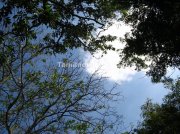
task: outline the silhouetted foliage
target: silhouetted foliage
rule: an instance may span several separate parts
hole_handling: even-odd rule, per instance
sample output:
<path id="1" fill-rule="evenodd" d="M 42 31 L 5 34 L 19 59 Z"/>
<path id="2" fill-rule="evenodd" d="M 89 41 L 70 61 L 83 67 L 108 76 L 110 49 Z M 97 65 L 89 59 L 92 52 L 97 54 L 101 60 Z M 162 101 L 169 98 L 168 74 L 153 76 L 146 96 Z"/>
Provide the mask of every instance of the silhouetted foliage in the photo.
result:
<path id="1" fill-rule="evenodd" d="M 164 99 L 162 104 L 155 104 L 150 101 L 152 100 L 148 100 L 142 107 L 142 113 L 143 121 L 138 125 L 140 126 L 131 133 L 144 134 L 178 134 L 180 131 L 180 82 L 179 78 L 176 82 L 172 81 L 166 81 L 166 86 L 172 91 L 167 95 L 166 95 Z"/>
<path id="2" fill-rule="evenodd" d="M 1 43 L 5 38 L 21 38 L 22 41 L 27 37 L 27 33 L 31 41 L 36 39 L 41 40 L 40 44 L 36 44 L 37 49 L 42 49 L 49 48 L 53 50 L 53 52 L 66 52 L 69 47 L 70 49 L 75 48 L 82 47 L 86 50 L 93 52 L 96 50 L 100 49 L 105 51 L 107 49 L 111 49 L 112 46 L 105 45 L 106 41 L 111 41 L 115 39 L 115 37 L 110 35 L 98 37 L 97 33 L 95 32 L 98 28 L 100 31 L 104 29 L 106 25 L 111 23 L 110 20 L 116 17 L 115 11 L 121 11 L 118 9 L 124 9 L 114 0 L 109 1 L 107 0 L 79 0 L 81 1 L 73 0 L 58 0 L 28 0 L 30 1 L 22 0 L 2 0 L 0 4 L 0 39 Z"/>
<path id="3" fill-rule="evenodd" d="M 0 3 L 0 68 L 1 72 L 0 77 L 0 82 L 8 75 L 8 71 L 4 68 L 3 64 L 8 61 L 9 63 L 14 61 L 17 57 L 17 45 L 22 44 L 22 49 L 28 49 L 28 53 L 33 54 L 32 58 L 43 53 L 43 54 L 50 53 L 48 54 L 65 53 L 68 49 L 79 48 L 83 48 L 93 53 L 98 50 L 106 51 L 113 48 L 112 46 L 105 43 L 108 41 L 113 41 L 116 37 L 108 35 L 106 36 L 99 36 L 96 30 L 103 31 L 107 25 L 111 25 L 111 20 L 115 19 L 116 15 L 115 11 L 120 11 L 119 9 L 127 8 L 122 6 L 118 5 L 115 0 L 110 1 L 106 0 L 94 0 L 96 1 L 88 0 L 66 0 L 68 1 L 60 0 L 61 1 L 53 0 L 28 0 L 30 1 L 22 0 L 2 0 Z"/>
<path id="4" fill-rule="evenodd" d="M 132 6 L 129 12 L 129 14 L 126 18 L 126 22 L 127 22 L 133 26 L 132 33 L 126 35 L 126 40 L 125 38 L 126 45 L 121 54 L 122 60 L 119 65 L 123 64 L 127 66 L 135 65 L 137 70 L 141 70 L 141 69 L 149 67 L 151 69 L 146 73 L 152 77 L 152 81 L 156 82 L 160 81 L 161 78 L 166 75 L 167 68 L 169 67 L 176 68 L 180 69 L 180 11 L 180 0 L 170 0 L 172 1 L 166 0 L 130 0 L 129 2 Z M 150 65 L 146 65 L 146 61 L 150 61 Z"/>

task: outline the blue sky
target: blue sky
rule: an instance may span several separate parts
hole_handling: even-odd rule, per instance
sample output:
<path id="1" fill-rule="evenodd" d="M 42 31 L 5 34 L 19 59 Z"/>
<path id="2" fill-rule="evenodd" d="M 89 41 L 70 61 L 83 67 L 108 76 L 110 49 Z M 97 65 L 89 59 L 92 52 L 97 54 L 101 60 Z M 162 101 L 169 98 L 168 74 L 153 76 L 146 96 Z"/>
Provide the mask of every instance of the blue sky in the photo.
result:
<path id="1" fill-rule="evenodd" d="M 85 70 L 90 74 L 94 73 L 94 71 L 100 67 L 100 74 L 105 76 L 108 77 L 105 87 L 107 88 L 111 87 L 114 83 L 118 83 L 119 85 L 116 90 L 121 93 L 121 96 L 119 101 L 115 103 L 112 103 L 113 107 L 115 107 L 120 115 L 123 115 L 123 118 L 124 124 L 121 129 L 125 131 L 130 129 L 131 125 L 136 126 L 137 122 L 141 120 L 141 115 L 140 117 L 141 111 L 141 106 L 146 102 L 147 98 L 152 99 L 152 101 L 156 103 L 160 103 L 162 102 L 162 98 L 169 92 L 162 84 L 156 84 L 151 82 L 150 78 L 145 75 L 146 70 L 142 70 L 141 72 L 136 72 L 133 67 L 121 68 L 117 68 L 117 65 L 120 60 L 120 58 L 117 52 L 110 51 L 105 55 L 102 58 L 102 52 L 97 52 L 93 55 L 87 52 L 85 52 L 81 49 L 76 50 L 70 51 L 73 55 L 73 57 L 79 56 L 82 61 L 86 65 Z M 123 38 L 126 32 L 130 32 L 131 28 L 131 27 L 126 25 L 121 22 L 115 22 L 115 24 L 102 34 L 105 35 L 109 34 L 118 36 L 119 37 Z M 110 44 L 117 48 L 123 48 L 124 44 L 118 40 L 117 40 L 113 42 L 109 42 L 109 45 Z M 56 62 L 54 63 L 59 62 L 63 55 L 59 54 L 52 60 L 49 56 L 48 60 L 51 61 Z"/>
<path id="2" fill-rule="evenodd" d="M 104 76 L 108 77 L 107 87 L 111 85 L 115 82 L 119 84 L 117 90 L 122 93 L 123 99 L 119 101 L 115 104 L 113 104 L 117 109 L 119 113 L 123 115 L 124 126 L 123 126 L 125 131 L 126 130 L 130 129 L 130 125 L 136 125 L 137 122 L 141 120 L 140 113 L 141 115 L 141 106 L 146 102 L 147 98 L 152 99 L 152 101 L 156 103 L 160 103 L 162 102 L 162 98 L 168 93 L 168 90 L 164 88 L 165 87 L 161 84 L 156 84 L 151 82 L 150 78 L 145 75 L 146 70 L 142 70 L 141 72 L 136 72 L 134 68 L 134 67 L 121 68 L 117 68 L 117 65 L 120 60 L 120 58 L 117 52 L 109 51 L 105 56 L 104 54 L 102 58 L 102 52 L 96 52 L 93 56 L 90 54 L 86 52 L 81 51 L 82 57 L 84 57 L 84 63 L 86 63 L 86 71 L 91 74 L 92 73 L 98 68 L 100 67 L 100 71 Z M 122 22 L 114 22 L 114 24 L 106 31 L 101 34 L 105 35 L 109 34 L 115 36 L 117 36 L 123 38 L 126 33 L 131 31 L 131 27 L 127 25 L 126 25 Z M 109 42 L 109 44 L 113 45 L 116 49 L 121 49 L 126 45 L 118 40 L 117 40 L 113 42 Z"/>
<path id="3" fill-rule="evenodd" d="M 113 84 L 118 83 L 118 85 L 116 89 L 117 92 L 120 92 L 120 96 L 118 101 L 111 104 L 118 112 L 119 114 L 123 116 L 123 120 L 124 124 L 120 126 L 122 131 L 130 130 L 131 126 L 131 125 L 136 126 L 137 122 L 141 120 L 141 115 L 140 117 L 141 111 L 141 106 L 145 103 L 148 98 L 153 100 L 152 101 L 156 103 L 160 103 L 162 102 L 162 98 L 169 92 L 169 90 L 164 88 L 163 84 L 159 83 L 159 84 L 152 83 L 150 77 L 146 76 L 144 72 L 136 72 L 132 73 L 129 75 L 125 75 L 124 79 L 120 76 L 125 74 L 125 73 L 121 74 L 122 72 L 120 71 L 115 73 L 119 73 L 120 77 L 117 77 L 111 78 L 111 76 L 107 79 L 105 87 L 106 89 L 110 89 L 113 85 Z M 86 53 L 81 51 L 82 50 L 75 50 L 71 52 L 75 55 L 71 58 L 76 57 L 74 56 L 78 54 L 80 58 L 84 58 L 86 57 Z M 55 63 L 61 61 L 63 55 L 59 55 L 54 59 L 48 58 L 48 60 Z M 129 72 L 128 68 L 126 74 L 127 73 Z M 87 71 L 89 70 L 85 70 L 89 73 L 92 73 Z M 126 69 L 123 70 L 126 71 Z M 104 70 L 107 71 L 109 70 Z"/>
<path id="4" fill-rule="evenodd" d="M 152 101 L 156 103 L 160 103 L 162 102 L 162 98 L 168 93 L 168 90 L 164 88 L 162 84 L 153 84 L 150 79 L 146 76 L 144 76 L 145 74 L 140 72 L 134 75 L 131 81 L 125 82 L 120 85 L 120 90 L 123 92 L 121 92 L 124 97 L 124 100 L 119 102 L 119 104 L 117 107 L 118 111 L 124 116 L 124 125 L 125 129 L 130 129 L 130 124 L 135 125 L 136 125 L 137 122 L 141 120 L 140 113 L 141 115 L 141 107 L 145 102 L 148 99 L 146 98 L 152 99 Z"/>

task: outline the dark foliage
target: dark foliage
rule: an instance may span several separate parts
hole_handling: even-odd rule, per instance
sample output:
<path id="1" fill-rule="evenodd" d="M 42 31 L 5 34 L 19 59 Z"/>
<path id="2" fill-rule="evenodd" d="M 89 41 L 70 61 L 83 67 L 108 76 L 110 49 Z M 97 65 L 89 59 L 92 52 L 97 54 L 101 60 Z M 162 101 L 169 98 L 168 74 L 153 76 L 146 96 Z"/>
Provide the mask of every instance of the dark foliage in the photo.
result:
<path id="1" fill-rule="evenodd" d="M 24 0 L 3 0 L 0 4 L 0 26 L 1 24 L 0 33 L 0 38 L 2 43 L 5 38 L 21 38 L 23 41 L 27 35 L 33 40 L 37 39 L 37 37 L 39 41 L 41 38 L 41 43 L 37 45 L 42 49 L 49 48 L 53 50 L 53 52 L 66 52 L 68 48 L 72 49 L 73 48 L 82 47 L 86 50 L 93 52 L 98 49 L 104 50 L 113 48 L 105 44 L 106 41 L 111 41 L 116 38 L 109 35 L 97 38 L 95 34 L 96 29 L 98 28 L 102 30 L 109 21 L 111 19 L 115 17 L 115 11 L 119 11 L 119 9 L 123 7 L 117 6 L 116 1 L 112 0 L 113 1 L 89 0 L 79 0 L 81 1 L 73 0 L 68 1 L 44 0 L 33 0 L 28 1 Z"/>
<path id="2" fill-rule="evenodd" d="M 164 99 L 163 103 L 161 105 L 152 103 L 151 100 L 148 100 L 142 107 L 142 114 L 143 120 L 139 125 L 132 133 L 143 134 L 178 134 L 180 131 L 180 80 L 175 81 L 177 82 L 171 81 L 166 82 L 167 86 L 171 91 Z"/>
<path id="3" fill-rule="evenodd" d="M 135 65 L 138 70 L 149 67 L 151 69 L 146 73 L 151 76 L 152 76 L 152 80 L 155 82 L 161 81 L 159 80 L 166 75 L 167 68 L 170 67 L 180 69 L 180 11 L 180 0 L 138 0 L 135 1 L 131 0 L 132 8 L 129 14 L 125 20 L 133 26 L 132 34 L 126 35 L 126 45 L 124 50 L 122 50 L 122 60 L 119 65 L 123 64 L 126 66 Z M 146 61 L 150 61 L 151 64 L 149 65 L 146 64 Z"/>

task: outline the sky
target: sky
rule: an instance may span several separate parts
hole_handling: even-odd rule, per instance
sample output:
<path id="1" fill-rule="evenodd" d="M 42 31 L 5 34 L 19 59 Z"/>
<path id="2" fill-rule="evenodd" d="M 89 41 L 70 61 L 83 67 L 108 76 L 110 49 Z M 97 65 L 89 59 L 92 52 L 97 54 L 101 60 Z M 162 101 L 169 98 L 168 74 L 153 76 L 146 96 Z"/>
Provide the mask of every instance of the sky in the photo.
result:
<path id="1" fill-rule="evenodd" d="M 134 68 L 117 68 L 117 65 L 120 60 L 120 58 L 117 52 L 113 51 L 108 51 L 106 55 L 105 53 L 102 58 L 102 52 L 98 52 L 93 55 L 86 53 L 85 56 L 85 63 L 87 64 L 87 68 L 86 68 L 89 73 L 93 73 L 98 67 L 101 67 L 101 72 L 111 80 L 115 81 L 119 83 L 126 81 L 130 81 L 132 77 L 132 76 L 136 74 L 136 70 L 135 72 Z M 122 38 L 123 38 L 126 33 L 131 31 L 131 27 L 124 24 L 125 23 L 119 22 L 113 22 L 115 23 L 104 32 L 103 31 L 101 35 L 107 35 L 109 34 L 113 36 L 117 36 L 118 37 L 115 41 L 107 43 L 118 49 L 122 49 L 123 48 L 125 44 L 119 41 L 119 37 Z"/>
<path id="2" fill-rule="evenodd" d="M 151 82 L 150 78 L 145 75 L 145 71 L 138 72 L 134 70 L 134 67 L 121 68 L 117 68 L 117 65 L 120 60 L 120 58 L 117 52 L 112 51 L 108 51 L 108 53 L 102 57 L 102 53 L 100 52 L 96 52 L 93 56 L 89 53 L 82 50 L 78 50 L 83 58 L 83 60 L 86 65 L 85 69 L 86 69 L 87 73 L 91 74 L 95 72 L 94 71 L 100 67 L 101 74 L 109 78 L 108 79 L 106 84 L 107 88 L 108 86 L 112 86 L 114 83 L 118 83 L 119 85 L 117 89 L 115 89 L 122 93 L 121 94 L 122 99 L 116 103 L 112 104 L 123 117 L 124 124 L 122 128 L 124 129 L 124 131 L 131 129 L 131 125 L 136 126 L 137 122 L 142 120 L 141 119 L 141 115 L 140 117 L 141 111 L 141 106 L 146 102 L 147 98 L 151 99 L 155 103 L 162 103 L 162 99 L 168 92 L 168 90 L 164 88 L 165 87 L 161 84 L 156 84 Z M 131 31 L 131 27 L 127 25 L 126 25 L 122 22 L 114 22 L 114 24 L 104 32 L 103 31 L 102 35 L 106 35 L 108 34 L 119 37 L 123 38 L 126 33 Z M 117 39 L 117 40 L 108 43 L 114 46 L 116 49 L 123 48 L 125 44 L 124 44 Z M 55 62 L 59 62 L 57 57 Z M 53 59 L 49 58 L 47 59 L 51 60 Z"/>
<path id="3" fill-rule="evenodd" d="M 92 55 L 86 51 L 86 52 L 81 49 L 77 49 L 79 50 L 73 50 L 68 53 L 73 53 L 73 57 L 79 56 L 84 63 L 85 65 L 85 71 L 90 74 L 94 73 L 96 70 L 100 68 L 99 72 L 98 74 L 104 76 L 108 78 L 105 86 L 106 86 L 107 89 L 111 87 L 114 83 L 118 83 L 117 92 L 120 92 L 121 96 L 119 101 L 115 103 L 112 103 L 112 106 L 116 108 L 116 109 L 120 115 L 123 115 L 123 120 L 124 124 L 121 126 L 121 130 L 124 131 L 130 130 L 132 126 L 136 126 L 138 121 L 141 121 L 142 119 L 140 115 L 141 113 L 141 106 L 145 103 L 148 98 L 151 99 L 155 103 L 162 103 L 162 99 L 168 92 L 168 90 L 164 88 L 163 84 L 158 84 L 152 83 L 150 77 L 146 76 L 145 73 L 146 69 L 140 72 L 135 71 L 134 67 L 121 68 L 117 68 L 117 65 L 120 60 L 118 53 L 113 51 L 108 51 L 102 58 L 102 52 L 97 52 L 93 55 Z M 131 27 L 127 25 L 126 25 L 122 22 L 114 22 L 114 24 L 106 31 L 101 34 L 104 35 L 110 34 L 123 38 L 126 33 L 131 31 Z M 125 44 L 124 44 L 118 40 L 113 41 L 109 43 L 118 49 L 119 48 L 123 48 Z M 55 57 L 49 58 L 48 56 L 49 61 L 53 61 L 55 63 L 61 61 L 63 55 L 60 54 Z"/>
<path id="4" fill-rule="evenodd" d="M 91 74 L 97 69 L 100 67 L 100 74 L 105 76 L 109 78 L 108 79 L 107 85 L 110 85 L 116 82 L 117 83 L 119 84 L 118 90 L 120 91 L 123 99 L 114 105 L 117 109 L 119 113 L 123 115 L 123 119 L 124 123 L 123 128 L 125 130 L 129 130 L 132 124 L 132 126 L 136 126 L 137 122 L 141 120 L 141 115 L 140 117 L 141 111 L 141 106 L 146 102 L 147 98 L 152 99 L 153 102 L 158 103 L 162 103 L 162 99 L 168 92 L 168 90 L 164 88 L 162 84 L 155 84 L 151 82 L 150 78 L 145 75 L 145 70 L 140 72 L 135 71 L 133 67 L 121 68 L 117 68 L 117 65 L 120 60 L 120 58 L 117 52 L 112 51 L 108 51 L 108 53 L 102 57 L 102 53 L 100 52 L 95 53 L 93 56 L 87 52 L 83 52 L 84 62 L 86 65 L 86 71 Z M 105 35 L 109 34 L 115 36 L 117 36 L 123 38 L 126 33 L 131 31 L 131 27 L 127 25 L 126 25 L 122 22 L 114 22 L 114 24 L 106 31 L 101 34 Z M 116 48 L 123 48 L 125 44 L 124 44 L 118 40 L 113 41 L 115 42 L 108 42 Z"/>

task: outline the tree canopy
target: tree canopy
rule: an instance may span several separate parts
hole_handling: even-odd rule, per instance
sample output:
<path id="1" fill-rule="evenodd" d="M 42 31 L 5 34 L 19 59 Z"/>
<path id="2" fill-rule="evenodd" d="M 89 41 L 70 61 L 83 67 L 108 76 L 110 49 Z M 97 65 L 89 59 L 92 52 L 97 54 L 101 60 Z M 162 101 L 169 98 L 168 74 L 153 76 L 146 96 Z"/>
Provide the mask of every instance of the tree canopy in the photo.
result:
<path id="1" fill-rule="evenodd" d="M 27 54 L 25 50 L 19 49 L 18 53 L 20 55 L 11 65 L 7 62 L 2 66 L 8 70 L 8 74 L 0 84 L 0 133 L 6 133 L 13 134 L 24 133 L 28 134 L 39 133 L 79 133 L 83 134 L 88 133 L 104 133 L 112 131 L 114 133 L 118 124 L 121 123 L 121 117 L 112 108 L 108 103 L 115 101 L 118 93 L 114 91 L 115 87 L 108 89 L 104 87 L 105 78 L 97 76 L 97 72 L 91 75 L 85 74 L 83 68 L 75 67 L 69 67 L 63 66 L 59 68 L 51 60 L 48 64 L 44 55 L 43 58 L 37 57 L 27 61 L 26 57 L 21 55 Z M 77 58 L 73 60 L 69 57 L 61 60 L 64 65 L 72 62 L 78 62 Z"/>
<path id="2" fill-rule="evenodd" d="M 106 51 L 113 48 L 105 43 L 111 41 L 116 38 L 110 35 L 98 37 L 97 29 L 101 31 L 105 29 L 107 25 L 111 25 L 111 20 L 116 17 L 116 13 L 121 7 L 116 4 L 116 1 L 102 0 L 53 0 L 2 0 L 0 3 L 0 97 L 0 133 L 25 133 L 29 134 L 34 133 L 68 133 L 72 132 L 81 133 L 104 133 L 114 129 L 116 123 L 119 122 L 120 117 L 115 112 L 108 103 L 114 99 L 113 97 L 119 94 L 114 94 L 113 89 L 107 90 L 105 89 L 102 77 L 97 77 L 96 73 L 92 75 L 83 74 L 83 69 L 75 68 L 58 68 L 52 64 L 46 64 L 46 57 L 57 53 L 62 54 L 71 49 L 80 47 L 91 52 L 98 50 Z M 63 62 L 71 62 L 71 59 L 67 59 Z M 45 63 L 45 67 L 41 66 Z"/>
<path id="3" fill-rule="evenodd" d="M 41 39 L 41 43 L 35 45 L 39 49 L 43 49 L 48 48 L 56 52 L 66 52 L 68 48 L 76 48 L 81 47 L 92 52 L 99 49 L 104 50 L 111 49 L 113 46 L 107 46 L 105 42 L 114 40 L 116 38 L 110 35 L 98 37 L 96 30 L 99 29 L 100 31 L 105 29 L 105 25 L 106 26 L 111 24 L 110 20 L 117 17 L 116 13 L 127 6 L 121 6 L 114 0 L 108 1 L 110 0 L 79 0 L 59 0 L 61 1 L 53 0 L 28 0 L 30 1 L 22 0 L 2 0 L 0 3 L 1 4 L 0 13 L 0 41 L 2 42 L 6 37 L 10 38 L 20 38 L 23 40 L 27 37 L 27 33 L 31 40 Z"/>
<path id="4" fill-rule="evenodd" d="M 2 0 L 0 3 L 0 97 L 0 133 L 25 133 L 29 134 L 34 133 L 89 133 L 106 133 L 114 129 L 120 118 L 111 107 L 108 102 L 113 100 L 114 96 L 118 95 L 113 92 L 114 87 L 110 90 L 105 90 L 103 77 L 97 77 L 96 73 L 92 75 L 88 75 L 78 68 L 71 68 L 66 67 L 59 70 L 52 64 L 43 68 L 42 65 L 46 65 L 46 59 L 41 57 L 56 55 L 57 53 L 62 54 L 73 48 L 82 48 L 92 53 L 98 50 L 106 51 L 109 50 L 115 50 L 112 45 L 107 45 L 106 42 L 116 40 L 115 36 L 99 34 L 112 24 L 112 20 L 121 18 L 125 15 L 125 21 L 133 26 L 132 33 L 126 35 L 126 45 L 120 54 L 122 59 L 120 64 L 127 66 L 136 65 L 138 70 L 149 67 L 150 71 L 146 73 L 152 77 L 153 81 L 158 81 L 165 76 L 168 67 L 179 68 L 180 62 L 180 50 L 179 46 L 180 40 L 180 34 L 179 30 L 180 26 L 180 2 L 177 0 L 167 1 L 169 0 L 131 0 L 127 1 L 107 0 L 14 0 Z M 164 131 L 166 133 L 179 131 L 179 112 L 176 105 L 179 104 L 179 80 L 176 84 L 171 83 L 172 93 L 166 97 L 164 103 L 161 105 L 154 104 L 149 101 L 142 107 L 143 113 L 144 121 L 137 130 L 139 132 L 155 133 Z M 69 58 L 62 61 L 66 63 L 72 61 Z M 146 61 L 150 61 L 150 65 L 146 65 Z M 164 128 L 171 123 L 169 128 Z M 130 7 L 129 14 L 126 12 Z M 158 120 L 159 122 L 153 123 Z"/>
<path id="5" fill-rule="evenodd" d="M 153 78 L 151 79 L 155 82 L 160 81 L 162 77 L 166 76 L 167 69 L 168 67 L 180 69 L 180 31 L 179 33 L 180 25 L 180 4 L 179 0 L 140 0 L 134 1 L 136 0 L 130 0 L 131 5 L 132 5 L 130 9 L 129 14 L 126 18 L 126 22 L 133 26 L 132 33 L 126 35 L 126 40 L 125 38 L 126 45 L 121 54 L 120 55 L 122 59 L 120 65 L 130 66 L 135 65 L 137 70 L 140 70 L 148 67 L 150 68 L 147 74 Z"/>

